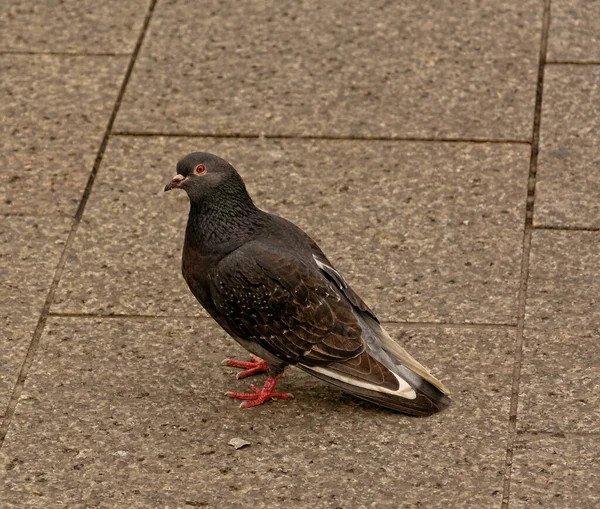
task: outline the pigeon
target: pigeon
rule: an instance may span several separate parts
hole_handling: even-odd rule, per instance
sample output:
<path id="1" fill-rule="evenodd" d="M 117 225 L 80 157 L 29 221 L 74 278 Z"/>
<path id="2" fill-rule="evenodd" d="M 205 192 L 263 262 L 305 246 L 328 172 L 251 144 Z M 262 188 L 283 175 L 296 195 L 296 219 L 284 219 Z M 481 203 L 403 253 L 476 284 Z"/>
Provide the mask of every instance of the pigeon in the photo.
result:
<path id="1" fill-rule="evenodd" d="M 292 365 L 355 396 L 389 409 L 417 416 L 426 416 L 447 408 L 451 401 L 444 385 L 391 338 L 373 312 L 349 285 L 312 238 L 291 222 L 259 209 L 249 195 L 240 174 L 227 161 L 209 153 L 193 152 L 177 162 L 177 173 L 163 190 L 183 189 L 189 197 L 190 206 L 182 257 L 182 272 L 191 292 L 214 320 L 251 354 L 250 361 L 224 360 L 225 365 L 243 368 L 237 378 L 266 373 L 267 378 L 262 388 L 252 385 L 249 393 L 227 392 L 230 397 L 242 400 L 241 407 L 254 407 L 274 398 L 289 399 L 292 395 L 274 390 L 286 366 Z"/>

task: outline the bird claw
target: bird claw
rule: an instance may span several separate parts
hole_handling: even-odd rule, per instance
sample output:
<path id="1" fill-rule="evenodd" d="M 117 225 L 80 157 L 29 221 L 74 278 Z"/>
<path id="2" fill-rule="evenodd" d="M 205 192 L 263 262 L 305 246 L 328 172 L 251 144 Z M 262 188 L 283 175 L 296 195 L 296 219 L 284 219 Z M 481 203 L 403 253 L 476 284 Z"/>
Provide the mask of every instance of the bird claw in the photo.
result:
<path id="1" fill-rule="evenodd" d="M 273 392 L 265 396 L 260 394 L 260 392 L 254 395 L 249 394 L 245 396 L 256 396 L 256 398 L 242 402 L 239 406 L 241 408 L 249 408 L 260 405 L 269 400 L 278 398 L 283 399 L 293 399 L 293 395 L 289 393 Z"/>
<path id="2" fill-rule="evenodd" d="M 221 364 L 226 366 L 244 368 L 244 370 L 236 374 L 236 379 L 241 379 L 258 374 L 263 373 L 268 371 L 268 366 L 267 362 L 251 354 L 251 361 L 248 362 L 244 361 L 240 361 L 233 359 L 224 359 Z"/>
<path id="3" fill-rule="evenodd" d="M 274 378 L 268 378 L 263 388 L 259 388 L 254 385 L 251 385 L 251 389 L 254 393 L 242 393 L 230 392 L 224 393 L 228 396 L 237 399 L 246 400 L 240 404 L 240 408 L 248 408 L 257 406 L 273 398 L 288 399 L 294 398 L 292 394 L 279 392 L 273 390 L 279 377 Z"/>

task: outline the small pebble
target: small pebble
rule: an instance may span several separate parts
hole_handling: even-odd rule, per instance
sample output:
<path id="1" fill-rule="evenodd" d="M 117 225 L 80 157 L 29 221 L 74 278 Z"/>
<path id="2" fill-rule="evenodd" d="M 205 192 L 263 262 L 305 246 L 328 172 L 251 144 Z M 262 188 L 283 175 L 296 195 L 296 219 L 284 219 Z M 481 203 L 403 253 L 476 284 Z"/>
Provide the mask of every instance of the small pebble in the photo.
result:
<path id="1" fill-rule="evenodd" d="M 236 449 L 239 449 L 243 447 L 251 445 L 251 443 L 243 439 L 239 438 L 232 438 L 228 443 L 228 445 L 232 446 Z"/>

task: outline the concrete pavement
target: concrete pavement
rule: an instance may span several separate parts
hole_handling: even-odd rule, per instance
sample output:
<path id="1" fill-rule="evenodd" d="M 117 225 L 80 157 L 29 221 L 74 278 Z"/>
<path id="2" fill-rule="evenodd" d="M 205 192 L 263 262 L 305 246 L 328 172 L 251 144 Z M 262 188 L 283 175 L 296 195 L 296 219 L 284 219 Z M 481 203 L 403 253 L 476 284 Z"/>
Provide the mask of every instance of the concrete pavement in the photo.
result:
<path id="1" fill-rule="evenodd" d="M 600 399 L 600 204 L 600 3 L 571 0 L 500 2 L 367 2 L 167 0 L 34 2 L 11 0 L 0 22 L 3 132 L 0 246 L 3 287 L 0 303 L 0 506 L 13 508 L 362 507 L 588 508 L 600 504 Z M 292 368 L 280 385 L 296 397 L 244 411 L 222 393 L 247 388 L 220 360 L 248 355 L 210 320 L 188 291 L 179 270 L 187 207 L 185 194 L 160 192 L 183 155 L 198 150 L 214 152 L 235 164 L 259 206 L 294 221 L 312 235 L 398 341 L 436 373 L 451 390 L 454 402 L 448 411 L 427 419 L 408 418 L 352 398 Z M 238 450 L 228 444 L 233 437 L 251 442 Z"/>

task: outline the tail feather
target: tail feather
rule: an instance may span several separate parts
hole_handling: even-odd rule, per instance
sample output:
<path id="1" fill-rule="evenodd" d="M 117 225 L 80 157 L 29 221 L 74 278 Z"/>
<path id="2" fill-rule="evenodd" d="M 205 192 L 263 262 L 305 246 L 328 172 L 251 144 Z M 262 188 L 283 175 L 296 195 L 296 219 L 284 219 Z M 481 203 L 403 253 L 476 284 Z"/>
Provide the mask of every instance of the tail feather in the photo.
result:
<path id="1" fill-rule="evenodd" d="M 367 349 L 359 356 L 346 362 L 320 366 L 297 365 L 303 370 L 318 378 L 334 385 L 351 394 L 390 409 L 417 416 L 427 416 L 442 410 L 450 405 L 449 391 L 422 365 L 393 340 L 377 321 L 361 313 L 358 317 L 362 328 Z"/>
<path id="2" fill-rule="evenodd" d="M 366 384 L 359 384 L 349 377 L 340 376 L 340 372 L 336 368 L 341 364 L 335 364 L 325 367 L 314 367 L 298 364 L 298 367 L 312 375 L 339 388 L 348 393 L 386 408 L 415 416 L 427 416 L 437 412 L 449 405 L 450 401 L 446 395 L 436 398 L 431 398 L 419 391 L 411 390 L 413 399 L 406 397 L 406 391 L 397 390 L 395 394 L 388 390 L 382 390 L 376 386 L 370 387 Z"/>

